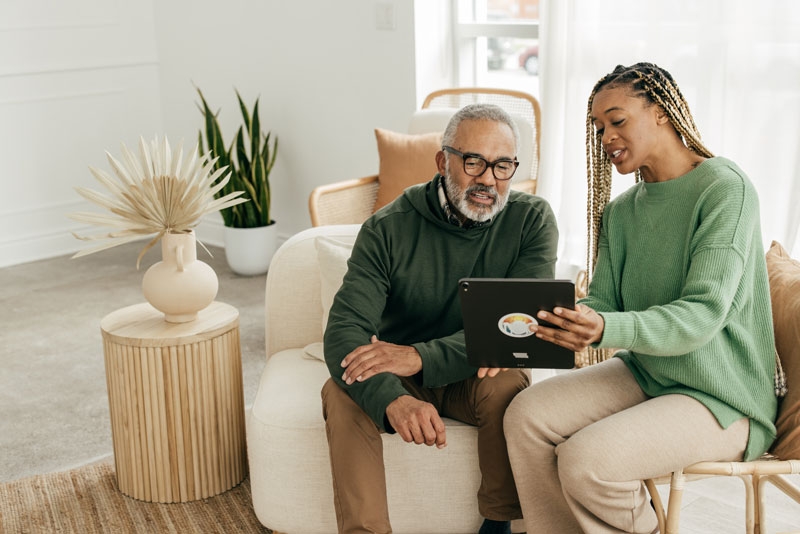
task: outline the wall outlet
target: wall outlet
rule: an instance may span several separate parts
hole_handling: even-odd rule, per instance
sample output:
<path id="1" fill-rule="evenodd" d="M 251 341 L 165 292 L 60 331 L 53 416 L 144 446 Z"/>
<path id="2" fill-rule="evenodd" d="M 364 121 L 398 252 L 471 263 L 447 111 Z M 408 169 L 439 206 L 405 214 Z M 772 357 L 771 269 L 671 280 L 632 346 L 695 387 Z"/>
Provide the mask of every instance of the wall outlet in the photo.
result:
<path id="1" fill-rule="evenodd" d="M 391 2 L 380 1 L 375 3 L 375 27 L 379 30 L 395 30 L 396 26 L 395 5 Z"/>

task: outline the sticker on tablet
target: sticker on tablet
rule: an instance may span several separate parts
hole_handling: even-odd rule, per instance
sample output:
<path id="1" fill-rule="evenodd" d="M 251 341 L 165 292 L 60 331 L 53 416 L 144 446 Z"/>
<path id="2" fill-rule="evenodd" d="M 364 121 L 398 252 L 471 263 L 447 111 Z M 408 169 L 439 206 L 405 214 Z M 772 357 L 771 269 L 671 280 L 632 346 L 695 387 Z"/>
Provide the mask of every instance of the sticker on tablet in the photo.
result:
<path id="1" fill-rule="evenodd" d="M 530 315 L 523 313 L 511 313 L 499 318 L 498 327 L 502 333 L 510 337 L 519 338 L 529 337 L 534 334 L 533 328 L 538 324 L 537 320 Z"/>

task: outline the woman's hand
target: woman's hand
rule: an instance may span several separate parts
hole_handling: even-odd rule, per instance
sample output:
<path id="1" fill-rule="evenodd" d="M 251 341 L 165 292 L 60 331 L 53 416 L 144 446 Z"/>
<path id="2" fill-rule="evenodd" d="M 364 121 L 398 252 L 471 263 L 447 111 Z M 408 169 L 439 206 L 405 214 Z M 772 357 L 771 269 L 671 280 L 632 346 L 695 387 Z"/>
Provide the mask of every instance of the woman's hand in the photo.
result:
<path id="1" fill-rule="evenodd" d="M 558 328 L 547 327 L 540 324 L 536 328 L 536 337 L 548 341 L 577 352 L 581 351 L 590 345 L 602 339 L 604 328 L 604 319 L 592 309 L 582 304 L 577 304 L 575 310 L 559 307 L 554 308 L 553 312 L 540 311 L 537 315 L 538 318 L 547 321 Z"/>

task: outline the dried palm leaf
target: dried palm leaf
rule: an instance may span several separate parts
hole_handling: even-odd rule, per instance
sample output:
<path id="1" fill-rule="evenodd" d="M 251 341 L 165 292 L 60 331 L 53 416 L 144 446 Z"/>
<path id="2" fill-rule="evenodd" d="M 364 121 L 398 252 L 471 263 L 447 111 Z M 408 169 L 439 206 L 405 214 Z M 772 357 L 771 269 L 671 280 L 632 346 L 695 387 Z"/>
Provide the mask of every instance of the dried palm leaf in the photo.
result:
<path id="1" fill-rule="evenodd" d="M 103 193 L 81 187 L 75 189 L 84 198 L 112 213 L 74 212 L 67 217 L 86 224 L 116 229 L 104 233 L 89 235 L 72 234 L 77 238 L 85 241 L 106 240 L 103 244 L 77 252 L 73 259 L 155 234 L 154 238 L 143 248 L 137 259 L 137 270 L 144 254 L 167 232 L 186 232 L 195 228 L 203 216 L 250 200 L 240 197 L 245 191 L 235 191 L 216 198 L 217 193 L 223 189 L 230 179 L 230 171 L 225 174 L 226 168 L 215 168 L 217 158 L 211 159 L 210 152 L 199 156 L 197 145 L 185 159 L 181 143 L 174 152 L 165 137 L 161 140 L 157 137 L 148 143 L 140 137 L 138 157 L 123 144 L 121 162 L 106 152 L 114 177 L 90 166 L 90 172 L 107 191 Z"/>

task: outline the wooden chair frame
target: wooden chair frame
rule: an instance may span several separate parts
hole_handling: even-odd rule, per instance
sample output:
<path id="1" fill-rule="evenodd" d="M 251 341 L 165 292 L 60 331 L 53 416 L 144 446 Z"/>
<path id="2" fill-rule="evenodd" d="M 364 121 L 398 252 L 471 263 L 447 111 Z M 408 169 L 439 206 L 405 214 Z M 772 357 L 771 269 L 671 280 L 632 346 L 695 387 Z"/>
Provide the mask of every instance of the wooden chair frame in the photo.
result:
<path id="1" fill-rule="evenodd" d="M 786 479 L 783 475 L 800 474 L 800 460 L 781 460 L 767 454 L 756 460 L 748 462 L 700 462 L 661 477 L 644 481 L 651 497 L 658 520 L 660 532 L 664 534 L 678 534 L 682 497 L 686 482 L 715 476 L 735 476 L 743 479 L 745 490 L 745 521 L 747 534 L 766 534 L 766 505 L 764 497 L 764 487 L 769 482 L 800 505 L 800 488 Z M 668 506 L 664 507 L 656 486 L 670 483 Z"/>

